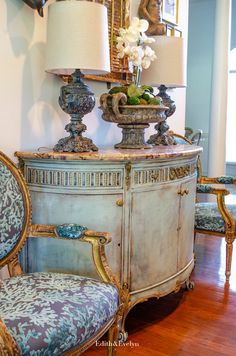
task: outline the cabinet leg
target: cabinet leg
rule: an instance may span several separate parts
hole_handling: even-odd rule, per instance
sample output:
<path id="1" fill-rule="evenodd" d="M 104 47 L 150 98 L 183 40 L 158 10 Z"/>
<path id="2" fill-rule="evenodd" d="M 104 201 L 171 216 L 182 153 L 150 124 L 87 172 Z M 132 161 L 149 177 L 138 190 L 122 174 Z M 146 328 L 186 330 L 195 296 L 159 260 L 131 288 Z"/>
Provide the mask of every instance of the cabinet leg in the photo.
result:
<path id="1" fill-rule="evenodd" d="M 125 330 L 120 330 L 119 333 L 118 339 L 120 343 L 125 343 L 127 341 L 128 337 L 128 332 L 124 331 Z"/>
<path id="2" fill-rule="evenodd" d="M 109 330 L 108 333 L 108 341 L 107 356 L 115 356 L 116 354 L 116 344 L 119 339 L 119 324 L 117 320 L 116 321 Z"/>
<path id="3" fill-rule="evenodd" d="M 194 289 L 194 285 L 195 286 L 193 281 L 187 280 L 185 283 L 185 290 L 190 291 Z"/>
<path id="4" fill-rule="evenodd" d="M 124 314 L 122 317 L 122 318 L 119 324 L 119 331 L 118 338 L 119 342 L 124 343 L 127 341 L 128 337 L 128 332 L 125 331 L 125 323 L 127 315 L 128 314 Z"/>

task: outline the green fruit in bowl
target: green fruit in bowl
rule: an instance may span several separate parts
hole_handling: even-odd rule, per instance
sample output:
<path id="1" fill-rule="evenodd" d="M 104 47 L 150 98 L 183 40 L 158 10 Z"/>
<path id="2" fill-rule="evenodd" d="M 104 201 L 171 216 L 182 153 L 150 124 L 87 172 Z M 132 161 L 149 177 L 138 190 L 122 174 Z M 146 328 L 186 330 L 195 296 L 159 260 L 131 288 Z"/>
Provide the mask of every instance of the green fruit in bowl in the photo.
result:
<path id="1" fill-rule="evenodd" d="M 145 92 L 142 96 L 142 98 L 146 101 L 148 102 L 153 98 L 150 96 L 151 95 Z"/>
<path id="2" fill-rule="evenodd" d="M 129 85 L 127 92 L 128 97 L 141 97 L 143 95 L 144 91 L 145 90 L 140 87 L 138 87 L 134 84 L 130 84 L 132 85 Z"/>
<path id="3" fill-rule="evenodd" d="M 151 98 L 148 103 L 150 105 L 160 105 L 161 103 L 159 99 L 155 98 Z"/>
<path id="4" fill-rule="evenodd" d="M 143 98 L 140 98 L 140 105 L 148 105 L 148 101 Z"/>
<path id="5" fill-rule="evenodd" d="M 147 91 L 153 94 L 154 90 L 153 87 L 145 85 L 141 85 L 143 86 L 141 88 L 145 90 L 143 91 Z"/>
<path id="6" fill-rule="evenodd" d="M 127 103 L 129 105 L 140 105 L 140 99 L 138 97 L 132 96 L 134 97 L 129 97 Z"/>

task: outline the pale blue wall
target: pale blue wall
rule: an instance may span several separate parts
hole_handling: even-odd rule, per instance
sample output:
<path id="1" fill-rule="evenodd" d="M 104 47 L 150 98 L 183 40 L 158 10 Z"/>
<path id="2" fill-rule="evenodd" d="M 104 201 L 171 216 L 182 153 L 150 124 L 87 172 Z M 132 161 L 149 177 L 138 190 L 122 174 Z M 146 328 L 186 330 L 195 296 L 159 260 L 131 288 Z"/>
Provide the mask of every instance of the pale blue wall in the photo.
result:
<path id="1" fill-rule="evenodd" d="M 236 48 L 236 0 L 232 0 L 232 13 L 231 30 L 231 49 Z"/>
<path id="2" fill-rule="evenodd" d="M 188 46 L 187 94 L 186 117 L 186 125 L 196 129 L 198 128 L 202 128 L 204 132 L 208 132 L 210 109 L 211 88 L 212 68 L 214 41 L 214 28 L 215 0 L 190 0 L 189 13 L 189 23 Z"/>
<path id="3" fill-rule="evenodd" d="M 212 66 L 213 61 L 214 45 L 215 8 L 216 4 L 216 0 L 189 0 L 189 22 L 188 45 L 188 53 L 187 74 L 188 76 L 186 96 L 186 125 L 195 129 L 201 128 L 204 132 L 202 144 L 204 148 L 203 158 L 202 156 L 204 174 L 207 174 L 208 137 L 208 132 L 210 116 L 211 98 Z M 232 0 L 231 42 L 231 49 L 236 47 L 236 0 Z"/>
<path id="4" fill-rule="evenodd" d="M 208 128 L 209 126 L 211 99 L 212 65 L 213 61 L 214 41 L 215 11 L 215 0 L 190 0 L 189 5 L 189 22 L 188 45 L 187 82 L 186 111 L 186 125 L 194 129 L 202 129 L 204 133 L 203 137 L 204 141 L 203 143 L 204 151 L 202 159 L 204 173 L 206 173 L 207 169 Z"/>

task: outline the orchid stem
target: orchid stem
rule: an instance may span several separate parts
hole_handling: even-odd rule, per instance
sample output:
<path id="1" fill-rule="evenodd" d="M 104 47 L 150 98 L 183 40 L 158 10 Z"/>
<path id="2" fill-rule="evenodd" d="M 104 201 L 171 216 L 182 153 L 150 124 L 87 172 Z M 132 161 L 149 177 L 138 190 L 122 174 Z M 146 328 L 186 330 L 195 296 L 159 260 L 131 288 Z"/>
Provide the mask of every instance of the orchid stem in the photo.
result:
<path id="1" fill-rule="evenodd" d="M 139 87 L 141 83 L 140 80 L 141 82 L 141 71 L 140 67 L 136 67 L 136 71 L 135 82 L 136 87 Z"/>

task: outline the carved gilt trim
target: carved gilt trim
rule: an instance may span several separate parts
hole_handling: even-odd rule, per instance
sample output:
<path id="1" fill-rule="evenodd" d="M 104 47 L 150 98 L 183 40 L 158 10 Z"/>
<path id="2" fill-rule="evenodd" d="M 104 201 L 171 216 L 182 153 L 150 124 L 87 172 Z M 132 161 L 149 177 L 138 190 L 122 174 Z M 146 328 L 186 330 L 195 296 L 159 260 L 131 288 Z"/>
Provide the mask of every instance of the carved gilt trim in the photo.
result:
<path id="1" fill-rule="evenodd" d="M 98 232 L 90 230 L 85 230 L 82 237 L 78 238 L 78 242 L 89 242 L 92 246 L 92 252 L 94 263 L 96 267 L 98 273 L 104 282 L 114 283 L 120 292 L 122 289 L 118 280 L 111 270 L 107 262 L 105 251 L 105 246 L 111 241 L 111 237 L 109 233 L 105 232 Z M 29 236 L 37 238 L 37 237 L 41 237 L 59 239 L 65 239 L 61 236 L 58 236 L 56 229 L 57 225 L 32 224 Z"/>
<path id="2" fill-rule="evenodd" d="M 12 277 L 18 276 L 22 274 L 22 272 L 20 264 L 18 260 L 18 256 L 15 257 L 15 258 L 11 260 L 8 264 L 8 270 L 11 277 Z"/>
<path id="3" fill-rule="evenodd" d="M 131 162 L 127 162 L 129 163 L 126 163 L 125 167 L 126 175 L 125 179 L 126 183 L 127 190 L 129 190 L 131 183 L 131 169 L 132 167 Z"/>
<path id="4" fill-rule="evenodd" d="M 123 185 L 122 180 L 123 182 L 122 170 L 100 171 L 75 171 L 48 169 L 43 169 L 37 168 L 27 167 L 26 172 L 26 180 L 28 184 L 39 185 L 63 187 L 90 188 L 122 188 Z"/>
<path id="5" fill-rule="evenodd" d="M 15 178 L 19 186 L 22 196 L 24 203 L 24 221 L 17 244 L 11 250 L 8 255 L 0 259 L 0 268 L 13 262 L 12 266 L 16 265 L 14 261 L 17 257 L 25 242 L 27 237 L 31 222 L 31 216 L 32 212 L 31 203 L 29 192 L 27 187 L 25 183 L 25 179 L 20 171 L 16 166 L 4 153 L 0 151 L 0 161 L 10 170 L 12 174 Z"/>
<path id="6" fill-rule="evenodd" d="M 189 176 L 194 173 L 194 169 L 192 172 L 191 168 L 192 168 L 190 164 L 187 164 L 187 165 L 176 167 L 170 167 L 169 172 L 169 180 L 173 181 L 174 180 L 183 178 Z"/>
<path id="7" fill-rule="evenodd" d="M 176 180 L 190 176 L 192 176 L 196 171 L 196 166 L 195 162 L 190 164 L 186 164 L 182 166 L 172 167 L 164 167 L 153 169 L 149 168 L 143 169 L 134 169 L 134 184 L 137 185 L 144 185 L 149 184 L 166 182 Z"/>
<path id="8" fill-rule="evenodd" d="M 3 321 L 0 318 L 0 355 L 12 356 L 16 356 L 21 355 L 21 353 L 16 342 L 10 333 Z"/>

